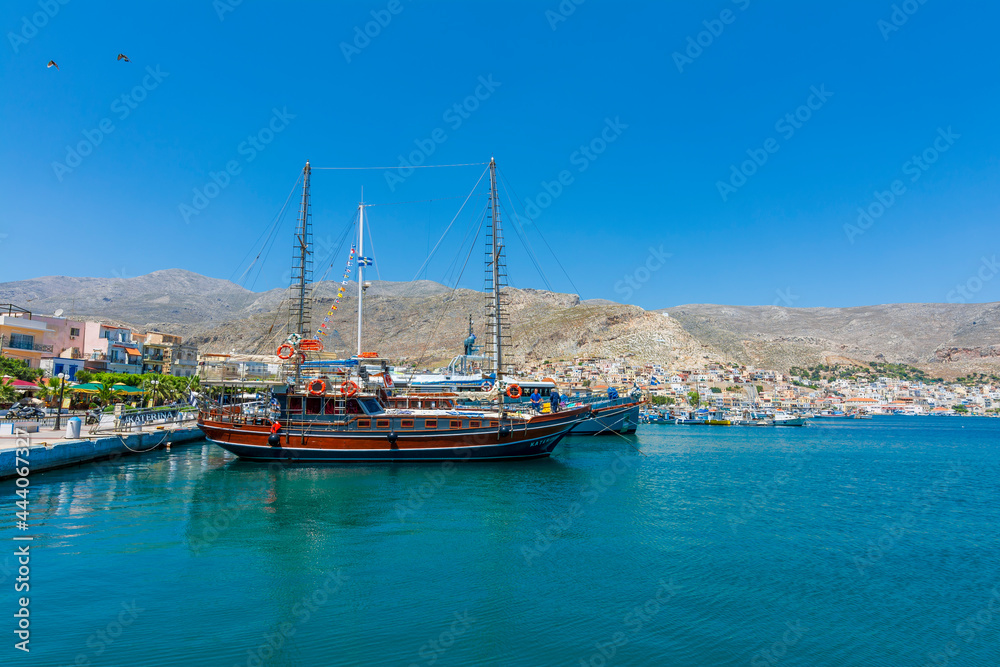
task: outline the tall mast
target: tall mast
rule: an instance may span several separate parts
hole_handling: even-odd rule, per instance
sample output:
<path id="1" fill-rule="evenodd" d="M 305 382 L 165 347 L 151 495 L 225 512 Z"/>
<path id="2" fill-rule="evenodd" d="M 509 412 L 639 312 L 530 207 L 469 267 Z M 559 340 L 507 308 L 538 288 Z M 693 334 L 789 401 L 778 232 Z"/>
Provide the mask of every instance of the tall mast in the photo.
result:
<path id="1" fill-rule="evenodd" d="M 503 327 L 505 323 L 504 296 L 503 289 L 506 284 L 506 269 L 504 255 L 504 246 L 500 213 L 495 160 L 491 157 L 489 168 L 490 172 L 490 206 L 488 212 L 486 274 L 487 316 L 487 349 L 496 377 L 496 384 L 500 383 L 503 373 Z M 499 401 L 500 410 L 503 411 L 503 394 L 501 391 Z"/>
<path id="2" fill-rule="evenodd" d="M 308 338 L 307 328 L 310 322 L 308 291 L 312 272 L 311 257 L 312 235 L 309 210 L 310 166 L 308 160 L 303 171 L 303 185 L 302 198 L 297 229 L 294 242 L 292 279 L 289 320 L 288 326 L 289 332 Z M 297 384 L 301 378 L 300 356 L 295 353 L 295 376 Z"/>
<path id="3" fill-rule="evenodd" d="M 364 282 L 363 275 L 363 268 L 366 262 L 364 258 L 363 244 L 364 230 L 364 206 L 363 201 L 359 205 L 359 227 L 358 244 L 358 313 L 357 336 L 357 355 L 361 356 L 362 350 L 362 323 Z"/>

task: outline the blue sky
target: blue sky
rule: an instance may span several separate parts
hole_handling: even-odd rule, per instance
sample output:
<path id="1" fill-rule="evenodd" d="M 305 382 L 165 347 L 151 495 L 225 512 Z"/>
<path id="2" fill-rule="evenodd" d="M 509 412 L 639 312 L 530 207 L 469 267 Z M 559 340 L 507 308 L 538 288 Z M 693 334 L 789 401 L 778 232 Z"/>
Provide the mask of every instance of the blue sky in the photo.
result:
<path id="1" fill-rule="evenodd" d="M 540 276 L 511 224 L 507 226 L 511 283 L 658 308 L 687 303 L 843 306 L 896 302 L 999 301 L 998 220 L 1000 61 L 994 33 L 1000 14 L 996 3 L 890 2 L 793 3 L 746 0 L 679 3 L 543 2 L 243 2 L 99 3 L 9 0 L 0 7 L 2 91 L 0 103 L 0 282 L 46 275 L 132 276 L 177 267 L 224 279 L 240 275 L 257 239 L 279 213 L 307 158 L 314 167 L 394 166 L 410 152 L 432 164 L 485 163 L 493 154 L 517 198 L 541 204 L 521 224 L 545 276 Z M 313 220 L 316 236 L 329 249 L 349 224 L 362 191 L 370 204 L 435 200 L 369 208 L 380 277 L 411 280 L 481 174 L 482 166 L 418 170 L 390 187 L 384 170 L 313 172 Z M 257 290 L 285 286 L 295 214 L 287 215 L 252 287 Z M 471 214 L 462 216 L 421 278 L 450 279 Z M 481 287 L 481 252 L 476 248 L 461 284 Z M 334 277 L 341 273 L 346 251 L 333 258 L 321 252 Z M 221 185 L 210 200 L 195 202 L 214 175 Z M 68 153 L 83 142 L 84 157 Z"/>

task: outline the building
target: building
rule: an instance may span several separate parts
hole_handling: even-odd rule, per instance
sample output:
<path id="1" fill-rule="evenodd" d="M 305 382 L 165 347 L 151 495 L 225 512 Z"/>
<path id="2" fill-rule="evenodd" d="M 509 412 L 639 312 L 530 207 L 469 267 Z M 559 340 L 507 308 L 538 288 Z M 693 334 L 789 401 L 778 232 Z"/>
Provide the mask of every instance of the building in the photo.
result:
<path id="1" fill-rule="evenodd" d="M 53 347 L 52 353 L 45 353 L 42 357 L 60 357 L 72 359 L 81 359 L 86 356 L 84 336 L 85 328 L 85 322 L 58 316 L 44 316 L 34 315 L 32 319 L 47 323 L 50 330 L 48 341 Z"/>
<path id="2" fill-rule="evenodd" d="M 180 377 L 190 377 L 197 374 L 198 364 L 198 346 L 190 343 L 185 344 L 180 336 L 154 331 L 150 331 L 143 335 L 144 339 L 144 353 L 149 349 L 149 355 L 144 355 L 144 362 L 147 368 L 147 372 L 163 373 Z"/>
<path id="3" fill-rule="evenodd" d="M 139 374 L 143 373 L 143 362 L 142 343 L 133 340 L 131 329 L 93 322 L 86 322 L 84 334 L 86 348 L 85 367 L 88 371 Z"/>
<path id="4" fill-rule="evenodd" d="M 33 318 L 32 313 L 12 304 L 0 304 L 0 356 L 3 356 L 24 361 L 32 368 L 40 368 L 40 363 L 43 356 L 51 356 L 54 347 L 48 341 L 51 331 L 47 323 Z"/>
<path id="5" fill-rule="evenodd" d="M 65 374 L 69 381 L 76 381 L 76 372 L 85 368 L 86 360 L 81 358 L 50 357 L 41 359 L 40 366 L 49 377 L 56 377 L 60 374 Z"/>

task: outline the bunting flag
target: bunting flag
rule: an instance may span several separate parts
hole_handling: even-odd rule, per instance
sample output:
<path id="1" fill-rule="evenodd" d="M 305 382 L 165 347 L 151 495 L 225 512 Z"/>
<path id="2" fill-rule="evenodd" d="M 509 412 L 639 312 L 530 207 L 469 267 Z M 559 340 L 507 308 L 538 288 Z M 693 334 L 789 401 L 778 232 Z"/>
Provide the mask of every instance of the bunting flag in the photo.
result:
<path id="1" fill-rule="evenodd" d="M 349 282 L 356 253 L 355 247 L 352 245 L 342 281 L 341 285 L 338 289 L 337 295 L 327 314 L 324 318 L 317 332 L 318 337 L 328 335 L 327 328 L 331 318 L 338 307 L 345 293 Z M 366 259 L 358 257 L 357 260 L 360 264 L 361 260 Z"/>
<path id="2" fill-rule="evenodd" d="M 367 266 L 371 266 L 373 263 L 373 259 L 366 257 L 362 257 L 358 256 L 358 266 L 362 267 Z"/>

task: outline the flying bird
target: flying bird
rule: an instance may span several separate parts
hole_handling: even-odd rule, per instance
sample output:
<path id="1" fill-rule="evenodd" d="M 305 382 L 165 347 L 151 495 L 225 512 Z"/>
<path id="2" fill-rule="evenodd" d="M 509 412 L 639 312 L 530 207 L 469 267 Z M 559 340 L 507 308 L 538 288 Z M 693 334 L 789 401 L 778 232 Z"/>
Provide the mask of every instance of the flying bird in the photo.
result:
<path id="1" fill-rule="evenodd" d="M 119 53 L 117 57 L 118 62 L 119 61 L 123 60 L 126 62 L 130 62 L 130 60 L 126 55 Z"/>
<path id="2" fill-rule="evenodd" d="M 55 67 L 58 71 L 59 68 L 57 64 L 56 64 L 54 60 L 50 60 L 47 64 L 47 68 Z"/>

